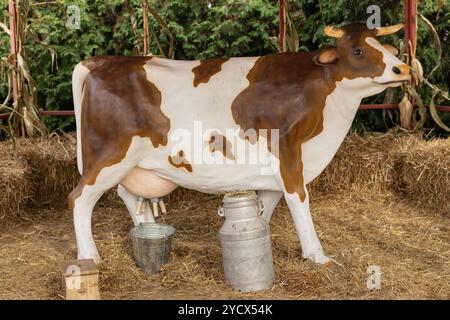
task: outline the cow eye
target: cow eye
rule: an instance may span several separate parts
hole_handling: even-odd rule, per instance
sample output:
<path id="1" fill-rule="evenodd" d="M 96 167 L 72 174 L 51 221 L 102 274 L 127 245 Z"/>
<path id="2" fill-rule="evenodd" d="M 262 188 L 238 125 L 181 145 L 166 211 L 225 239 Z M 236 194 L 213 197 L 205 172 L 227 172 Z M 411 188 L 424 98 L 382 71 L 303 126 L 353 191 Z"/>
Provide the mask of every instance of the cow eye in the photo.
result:
<path id="1" fill-rule="evenodd" d="M 360 49 L 355 49 L 354 51 L 354 55 L 359 56 L 363 56 L 364 54 L 364 52 Z"/>

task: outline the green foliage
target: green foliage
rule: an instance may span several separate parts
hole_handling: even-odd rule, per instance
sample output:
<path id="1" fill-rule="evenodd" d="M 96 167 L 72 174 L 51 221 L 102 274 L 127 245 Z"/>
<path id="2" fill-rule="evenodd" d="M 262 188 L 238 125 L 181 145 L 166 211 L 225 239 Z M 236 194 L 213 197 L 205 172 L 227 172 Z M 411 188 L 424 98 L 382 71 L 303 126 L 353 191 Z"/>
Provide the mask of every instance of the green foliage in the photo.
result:
<path id="1" fill-rule="evenodd" d="M 173 31 L 177 40 L 176 55 L 177 59 L 201 59 L 222 56 L 244 56 L 259 55 L 272 52 L 270 37 L 277 35 L 277 15 L 278 9 L 275 1 L 261 0 L 248 1 L 240 0 L 223 0 L 211 1 L 211 7 L 208 8 L 206 1 L 186 0 L 175 0 L 173 1 L 155 1 L 160 4 L 157 6 Z"/>
<path id="2" fill-rule="evenodd" d="M 51 46 L 58 55 L 56 68 L 52 68 L 52 62 L 45 48 L 30 42 L 28 46 L 32 74 L 37 81 L 40 106 L 45 109 L 72 109 L 71 73 L 76 64 L 87 57 L 106 54 L 131 55 L 135 46 L 141 39 L 134 34 L 125 0 L 56 0 L 54 4 L 33 6 L 30 18 L 40 39 Z M 176 59 L 201 59 L 220 56 L 253 56 L 274 53 L 273 39 L 278 33 L 278 9 L 276 0 L 149 0 L 149 4 L 158 12 L 167 23 L 176 40 L 174 49 Z M 377 0 L 290 0 L 291 16 L 299 34 L 301 51 L 315 50 L 334 41 L 323 35 L 323 28 L 328 24 L 339 25 L 356 21 L 364 22 L 368 18 L 367 7 L 373 4 L 379 5 L 382 11 L 382 26 L 403 22 L 403 1 Z M 418 8 L 435 26 L 440 35 L 444 54 L 442 65 L 429 80 L 448 90 L 450 81 L 450 43 L 448 39 L 450 26 L 450 1 L 444 1 L 444 7 L 439 11 L 435 0 L 422 0 Z M 396 124 L 397 111 L 381 111 L 360 111 L 354 128 L 382 131 Z M 419 33 L 417 55 L 423 64 L 426 75 L 435 67 L 436 53 L 432 35 L 423 23 L 419 23 Z M 81 30 L 68 30 L 65 25 L 67 17 L 67 6 L 75 4 L 81 8 Z M 66 130 L 74 129 L 74 118 L 45 118 L 49 130 L 60 128 Z M 170 41 L 157 22 L 150 16 L 149 25 L 153 35 L 157 35 L 166 52 Z M 138 30 L 142 30 L 142 19 L 141 0 L 129 0 L 136 13 Z M 0 57 L 9 53 L 8 37 L 0 32 Z M 387 41 L 401 48 L 403 33 L 388 38 Z M 7 22 L 7 6 L 3 0 L 0 9 L 0 21 Z M 155 54 L 159 53 L 155 39 L 150 38 L 150 50 Z M 366 103 L 383 102 L 384 94 L 364 101 Z M 0 85 L 0 99 L 6 95 L 4 80 Z M 422 93 L 426 104 L 431 94 L 425 87 Z M 449 123 L 449 115 L 443 115 L 444 122 Z M 431 121 L 426 125 L 435 127 Z M 43 1 L 30 1 L 36 4 Z"/>

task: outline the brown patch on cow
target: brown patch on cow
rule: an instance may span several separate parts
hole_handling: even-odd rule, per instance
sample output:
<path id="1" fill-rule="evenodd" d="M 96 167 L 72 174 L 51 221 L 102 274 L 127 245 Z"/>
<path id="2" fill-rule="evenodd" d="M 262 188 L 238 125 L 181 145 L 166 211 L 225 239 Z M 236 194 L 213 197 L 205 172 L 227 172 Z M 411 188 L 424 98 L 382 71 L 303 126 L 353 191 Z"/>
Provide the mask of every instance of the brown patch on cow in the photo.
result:
<path id="1" fill-rule="evenodd" d="M 221 134 L 217 132 L 213 132 L 211 135 L 209 142 L 209 151 L 212 153 L 217 151 L 221 152 L 224 156 L 225 157 L 231 160 L 235 160 L 235 157 L 232 151 L 232 145 L 230 141 L 224 136 Z"/>
<path id="2" fill-rule="evenodd" d="M 216 58 L 218 59 L 202 60 L 199 65 L 193 68 L 192 71 L 194 73 L 194 77 L 193 84 L 195 88 L 201 83 L 208 83 L 211 78 L 216 74 L 222 70 L 222 64 L 229 60 L 229 58 Z"/>
<path id="3" fill-rule="evenodd" d="M 72 205 L 84 185 L 93 185 L 101 169 L 118 163 L 124 158 L 134 136 L 149 138 L 154 147 L 167 145 L 170 120 L 161 112 L 161 93 L 155 85 L 148 80 L 144 66 L 152 57 L 97 56 L 82 62 L 90 71 L 85 80 L 82 104 L 81 119 L 81 138 L 83 171 L 79 186 L 72 193 L 69 200 Z"/>
<path id="4" fill-rule="evenodd" d="M 75 207 L 75 201 L 79 196 L 80 198 L 83 189 L 85 185 L 86 185 L 84 181 L 85 179 L 82 177 L 77 185 L 68 196 L 67 200 L 68 202 L 68 207 L 72 212 Z"/>
<path id="5" fill-rule="evenodd" d="M 168 160 L 170 164 L 177 168 L 183 168 L 187 170 L 188 172 L 192 172 L 193 171 L 192 166 L 186 158 L 185 158 L 183 150 L 180 150 L 177 155 L 173 156 L 168 156 Z"/>
<path id="6" fill-rule="evenodd" d="M 319 52 L 275 54 L 259 58 L 248 74 L 249 86 L 236 97 L 231 106 L 233 118 L 243 131 L 254 129 L 258 138 L 259 130 L 264 129 L 268 130 L 279 129 L 279 151 L 280 171 L 286 192 L 293 193 L 297 192 L 303 202 L 306 197 L 304 182 L 301 144 L 322 133 L 323 127 L 323 111 L 326 99 L 334 90 L 337 82 L 344 78 L 353 79 L 360 77 L 374 77 L 382 75 L 385 67 L 381 52 L 369 46 L 365 41 L 366 37 L 374 35 L 367 28 L 360 25 L 351 25 L 345 28 L 346 35 L 336 43 L 339 54 L 339 60 L 334 63 L 323 65 L 317 65 L 314 61 Z M 359 67 L 357 57 L 350 56 L 356 46 L 364 47 L 367 52 L 363 65 Z M 268 143 L 269 152 L 272 144 Z"/>

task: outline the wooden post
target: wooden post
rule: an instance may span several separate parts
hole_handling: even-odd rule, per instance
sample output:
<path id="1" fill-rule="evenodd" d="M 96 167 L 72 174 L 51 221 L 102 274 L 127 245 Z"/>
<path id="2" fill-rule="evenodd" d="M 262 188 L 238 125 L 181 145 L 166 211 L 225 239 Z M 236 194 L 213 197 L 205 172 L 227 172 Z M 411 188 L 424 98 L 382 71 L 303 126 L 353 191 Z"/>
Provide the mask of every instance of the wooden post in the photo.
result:
<path id="1" fill-rule="evenodd" d="M 9 0 L 9 16 L 10 38 L 10 49 L 13 56 L 13 64 L 16 69 L 17 67 L 17 53 L 16 22 L 16 14 L 17 14 L 15 2 L 14 0 Z M 17 74 L 15 70 L 13 70 L 12 75 L 13 97 L 14 105 L 17 101 L 18 97 L 18 89 Z"/>
<path id="2" fill-rule="evenodd" d="M 64 278 L 63 282 L 66 294 L 66 300 L 100 300 L 99 283 L 99 271 L 96 265 L 92 259 L 84 259 L 80 260 L 75 260 L 64 263 L 62 267 L 62 270 Z"/>
<path id="3" fill-rule="evenodd" d="M 282 52 L 286 52 L 286 40 L 285 42 L 286 34 L 286 7 L 285 0 L 279 0 L 279 31 L 280 51 Z"/>

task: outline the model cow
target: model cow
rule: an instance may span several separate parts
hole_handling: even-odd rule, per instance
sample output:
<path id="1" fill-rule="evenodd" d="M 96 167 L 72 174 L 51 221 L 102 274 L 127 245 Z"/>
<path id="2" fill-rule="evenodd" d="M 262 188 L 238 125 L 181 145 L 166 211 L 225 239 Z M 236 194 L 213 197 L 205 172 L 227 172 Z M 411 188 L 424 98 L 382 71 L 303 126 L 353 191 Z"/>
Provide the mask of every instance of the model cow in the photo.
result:
<path id="1" fill-rule="evenodd" d="M 118 193 L 128 208 L 136 224 L 143 220 L 135 214 L 139 196 L 155 198 L 167 195 L 179 186 L 208 193 L 221 193 L 240 190 L 256 190 L 264 205 L 264 217 L 269 221 L 275 207 L 283 194 L 291 212 L 301 245 L 303 257 L 319 264 L 336 267 L 335 262 L 325 255 L 315 231 L 309 208 L 309 199 L 306 185 L 318 176 L 331 161 L 349 130 L 362 99 L 410 80 L 409 67 L 394 56 L 398 53 L 394 47 L 378 42 L 377 37 L 393 34 L 403 27 L 399 25 L 369 30 L 364 24 L 352 24 L 342 28 L 326 27 L 325 34 L 336 39 L 336 45 L 305 53 L 286 53 L 257 57 L 227 58 L 197 61 L 177 61 L 154 57 L 97 56 L 77 64 L 73 74 L 73 91 L 76 116 L 78 167 L 82 176 L 79 183 L 69 196 L 69 204 L 73 211 L 79 259 L 92 258 L 98 263 L 100 259 L 91 232 L 91 218 L 93 207 L 105 191 L 118 185 Z M 222 161 L 204 161 L 211 155 Z M 248 161 L 256 152 L 259 161 Z"/>

